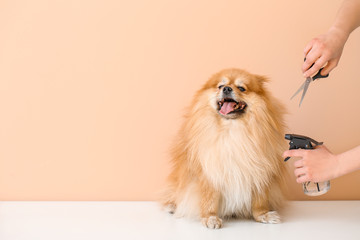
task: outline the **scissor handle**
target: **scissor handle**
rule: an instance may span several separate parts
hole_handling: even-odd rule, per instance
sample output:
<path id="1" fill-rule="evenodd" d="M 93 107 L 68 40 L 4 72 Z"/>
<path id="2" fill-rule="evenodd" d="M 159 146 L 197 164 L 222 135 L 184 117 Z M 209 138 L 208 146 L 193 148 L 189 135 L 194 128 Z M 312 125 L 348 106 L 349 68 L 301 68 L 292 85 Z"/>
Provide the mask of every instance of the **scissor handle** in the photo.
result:
<path id="1" fill-rule="evenodd" d="M 326 78 L 330 75 L 329 74 L 325 75 L 321 75 L 321 73 L 320 72 L 324 69 L 322 68 L 321 68 L 316 75 L 313 76 L 312 79 L 315 80 L 319 78 Z"/>
<path id="2" fill-rule="evenodd" d="M 330 75 L 329 74 L 325 75 L 321 75 L 321 74 L 320 72 L 324 69 L 322 68 L 316 73 L 317 74 L 313 76 L 312 79 L 315 80 L 319 78 L 326 78 Z M 310 69 L 315 63 L 315 62 L 308 68 Z M 304 58 L 304 63 L 306 60 L 306 58 Z"/>

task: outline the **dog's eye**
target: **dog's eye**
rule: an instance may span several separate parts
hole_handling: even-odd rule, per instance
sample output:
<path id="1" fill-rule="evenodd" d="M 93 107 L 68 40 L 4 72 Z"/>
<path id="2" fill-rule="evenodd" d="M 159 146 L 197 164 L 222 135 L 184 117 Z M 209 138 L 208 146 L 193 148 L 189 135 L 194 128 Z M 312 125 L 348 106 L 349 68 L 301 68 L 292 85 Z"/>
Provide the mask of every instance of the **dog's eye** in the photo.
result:
<path id="1" fill-rule="evenodd" d="M 217 87 L 219 88 L 217 89 L 221 89 L 224 85 L 221 85 Z"/>
<path id="2" fill-rule="evenodd" d="M 245 88 L 240 86 L 240 87 L 237 88 L 242 92 L 246 91 L 246 89 Z"/>

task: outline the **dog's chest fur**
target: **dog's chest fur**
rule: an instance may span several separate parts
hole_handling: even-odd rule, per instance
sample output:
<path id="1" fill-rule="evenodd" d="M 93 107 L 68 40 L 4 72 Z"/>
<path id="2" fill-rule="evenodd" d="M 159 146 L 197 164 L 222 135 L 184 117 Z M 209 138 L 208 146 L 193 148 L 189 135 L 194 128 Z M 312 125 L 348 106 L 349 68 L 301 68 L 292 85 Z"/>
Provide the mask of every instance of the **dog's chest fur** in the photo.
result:
<path id="1" fill-rule="evenodd" d="M 240 121 L 225 120 L 218 128 L 209 129 L 210 133 L 204 134 L 200 140 L 199 150 L 198 154 L 201 164 L 204 173 L 215 189 L 221 193 L 221 199 L 219 213 L 220 216 L 227 216 L 235 214 L 245 216 L 251 215 L 251 201 L 253 192 L 262 191 L 268 184 L 271 177 L 271 170 L 269 161 L 262 148 L 247 127 Z"/>

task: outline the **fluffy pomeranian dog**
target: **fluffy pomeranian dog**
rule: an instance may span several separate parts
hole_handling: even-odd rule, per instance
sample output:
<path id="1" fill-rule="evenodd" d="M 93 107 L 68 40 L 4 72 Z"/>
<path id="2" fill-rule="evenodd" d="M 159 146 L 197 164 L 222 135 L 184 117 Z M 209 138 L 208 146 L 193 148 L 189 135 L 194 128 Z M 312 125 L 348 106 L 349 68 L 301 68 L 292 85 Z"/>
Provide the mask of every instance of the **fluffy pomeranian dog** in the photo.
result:
<path id="1" fill-rule="evenodd" d="M 173 169 L 168 179 L 168 186 L 165 191 L 161 203 L 166 209 L 177 216 L 198 217 L 207 228 L 221 228 L 223 218 L 239 217 L 250 218 L 263 223 L 280 223 L 280 217 L 277 211 L 283 204 L 282 186 L 285 167 L 283 163 L 282 154 L 286 147 L 283 119 L 284 107 L 264 88 L 264 83 L 268 81 L 265 77 L 257 75 L 238 69 L 226 69 L 212 76 L 196 94 L 185 116 L 185 120 L 172 149 L 172 157 Z"/>

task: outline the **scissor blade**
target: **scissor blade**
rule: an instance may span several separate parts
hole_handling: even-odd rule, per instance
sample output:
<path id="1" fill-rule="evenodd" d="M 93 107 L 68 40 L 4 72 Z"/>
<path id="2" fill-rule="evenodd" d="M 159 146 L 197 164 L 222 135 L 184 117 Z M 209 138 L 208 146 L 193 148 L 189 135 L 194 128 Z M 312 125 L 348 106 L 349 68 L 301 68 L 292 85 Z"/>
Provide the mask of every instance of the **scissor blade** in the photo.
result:
<path id="1" fill-rule="evenodd" d="M 300 101 L 299 106 L 300 107 L 304 98 L 304 96 L 305 96 L 310 83 L 312 80 L 310 77 L 308 77 L 305 82 L 304 85 L 305 83 L 304 88 L 304 90 Z"/>
<path id="2" fill-rule="evenodd" d="M 306 83 L 306 79 L 305 81 L 300 87 L 294 94 L 290 99 L 291 101 L 293 97 L 294 98 L 304 87 Z"/>

